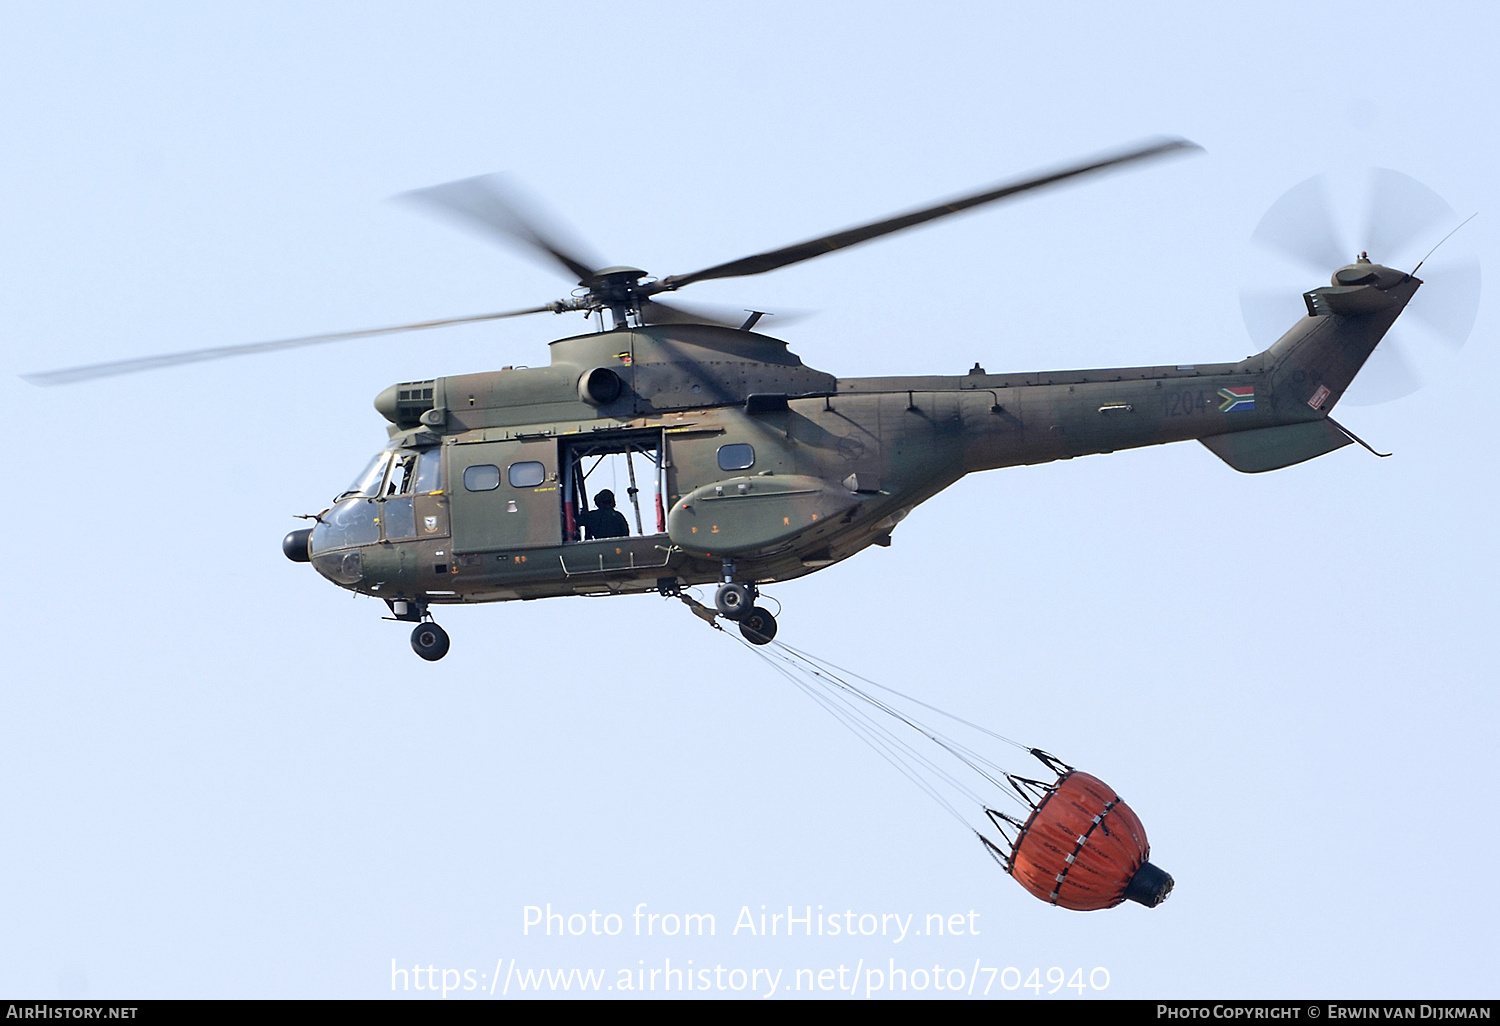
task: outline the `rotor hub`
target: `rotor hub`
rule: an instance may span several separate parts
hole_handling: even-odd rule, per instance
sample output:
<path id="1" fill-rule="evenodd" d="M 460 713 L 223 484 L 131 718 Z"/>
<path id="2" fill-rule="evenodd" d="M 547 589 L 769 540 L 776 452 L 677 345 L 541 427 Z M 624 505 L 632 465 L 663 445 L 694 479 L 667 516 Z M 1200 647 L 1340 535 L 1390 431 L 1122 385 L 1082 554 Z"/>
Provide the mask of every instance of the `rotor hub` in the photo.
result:
<path id="1" fill-rule="evenodd" d="M 610 305 L 614 302 L 628 300 L 634 297 L 639 290 L 639 282 L 648 272 L 637 268 L 620 266 L 602 269 L 580 284 L 605 305 Z"/>

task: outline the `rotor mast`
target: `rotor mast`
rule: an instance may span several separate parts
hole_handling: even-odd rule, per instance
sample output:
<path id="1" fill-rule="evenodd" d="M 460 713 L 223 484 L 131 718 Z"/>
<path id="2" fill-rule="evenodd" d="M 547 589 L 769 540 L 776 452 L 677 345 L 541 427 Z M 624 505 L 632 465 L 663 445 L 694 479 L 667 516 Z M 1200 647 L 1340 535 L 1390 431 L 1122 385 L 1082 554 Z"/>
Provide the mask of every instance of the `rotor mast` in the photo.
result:
<path id="1" fill-rule="evenodd" d="M 619 266 L 605 268 L 597 272 L 588 280 L 579 283 L 589 291 L 588 299 L 596 309 L 608 309 L 612 314 L 614 330 L 626 330 L 631 327 L 630 319 L 632 315 L 639 317 L 640 289 L 639 280 L 647 275 L 647 271 L 632 267 Z"/>

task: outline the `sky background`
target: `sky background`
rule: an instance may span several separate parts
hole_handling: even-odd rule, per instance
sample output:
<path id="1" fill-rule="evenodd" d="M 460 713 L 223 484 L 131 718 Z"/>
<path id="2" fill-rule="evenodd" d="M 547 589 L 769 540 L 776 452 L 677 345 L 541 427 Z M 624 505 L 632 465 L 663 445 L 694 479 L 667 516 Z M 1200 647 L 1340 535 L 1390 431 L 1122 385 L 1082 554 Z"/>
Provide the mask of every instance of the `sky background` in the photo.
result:
<path id="1" fill-rule="evenodd" d="M 1336 414 L 1391 460 L 1352 447 L 1271 475 L 1239 476 L 1194 442 L 972 476 L 913 512 L 886 548 L 774 589 L 783 639 L 1051 752 L 1109 781 L 1140 815 L 1176 890 L 1166 905 L 1077 915 L 1043 905 L 1010 881 L 940 808 L 739 645 L 659 597 L 552 600 L 441 611 L 454 649 L 436 665 L 411 653 L 405 628 L 280 554 L 279 539 L 342 488 L 386 439 L 371 399 L 392 382 L 547 361 L 546 341 L 582 330 L 581 320 L 541 317 L 227 361 L 43 390 L 17 375 L 71 364 L 534 305 L 567 295 L 567 281 L 388 197 L 479 172 L 510 171 L 611 261 L 680 274 L 1161 133 L 1194 139 L 1206 153 L 1042 194 L 757 278 L 697 285 L 686 300 L 815 314 L 777 333 L 811 366 L 847 377 L 1235 361 L 1255 349 L 1239 315 L 1240 289 L 1284 286 L 1292 300 L 1327 277 L 1265 262 L 1248 237 L 1277 197 L 1317 172 L 1357 184 L 1372 165 L 1409 173 L 1475 219 L 1450 246 L 1495 251 L 1498 12 L 1486 5 L 1200 4 L 806 4 L 4 4 L 0 42 L 0 306 L 14 482 L 4 591 L 9 632 L 0 704 L 0 993 L 16 997 L 389 997 L 392 964 L 462 970 L 598 968 L 784 969 L 868 966 L 1108 970 L 1106 997 L 1494 997 L 1496 960 L 1494 670 L 1496 309 L 1487 295 L 1468 345 L 1415 396 Z M 768 939 L 730 933 L 740 908 L 976 915 L 979 936 Z M 523 937 L 523 907 L 626 915 L 620 937 Z M 714 913 L 717 937 L 630 937 L 638 903 L 649 911 Z M 1355 248 L 1358 201 L 1340 192 Z"/>

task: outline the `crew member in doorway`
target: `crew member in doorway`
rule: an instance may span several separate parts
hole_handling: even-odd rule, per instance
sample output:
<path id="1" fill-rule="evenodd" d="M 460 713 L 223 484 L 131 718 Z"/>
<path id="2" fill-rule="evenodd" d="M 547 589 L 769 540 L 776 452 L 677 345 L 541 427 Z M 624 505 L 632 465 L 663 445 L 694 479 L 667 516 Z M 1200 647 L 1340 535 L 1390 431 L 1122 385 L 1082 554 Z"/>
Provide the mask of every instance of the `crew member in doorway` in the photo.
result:
<path id="1" fill-rule="evenodd" d="M 611 490 L 605 489 L 594 496 L 595 509 L 581 513 L 578 518 L 580 526 L 585 528 L 587 540 L 628 536 L 630 532 L 626 517 L 616 509 L 615 496 Z"/>

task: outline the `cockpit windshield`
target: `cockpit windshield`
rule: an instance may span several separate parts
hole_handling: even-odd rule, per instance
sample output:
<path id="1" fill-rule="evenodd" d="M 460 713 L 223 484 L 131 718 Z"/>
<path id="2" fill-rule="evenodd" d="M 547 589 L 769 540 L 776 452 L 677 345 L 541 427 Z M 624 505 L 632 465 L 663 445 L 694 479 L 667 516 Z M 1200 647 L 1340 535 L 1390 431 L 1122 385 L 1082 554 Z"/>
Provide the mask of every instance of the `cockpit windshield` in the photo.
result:
<path id="1" fill-rule="evenodd" d="M 379 493 L 392 452 L 386 451 L 376 455 L 368 466 L 355 480 L 350 487 L 336 497 L 335 502 L 353 496 L 376 497 Z"/>

